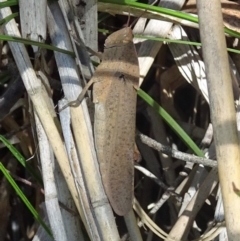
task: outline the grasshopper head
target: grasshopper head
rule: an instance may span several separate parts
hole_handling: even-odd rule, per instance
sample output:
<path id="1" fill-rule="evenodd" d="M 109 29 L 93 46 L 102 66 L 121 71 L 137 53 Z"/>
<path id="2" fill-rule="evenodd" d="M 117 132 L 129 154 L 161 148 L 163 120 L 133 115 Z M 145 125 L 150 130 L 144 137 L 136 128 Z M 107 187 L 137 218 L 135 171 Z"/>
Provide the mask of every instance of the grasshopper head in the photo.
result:
<path id="1" fill-rule="evenodd" d="M 115 32 L 108 36 L 108 37 L 105 42 L 105 48 L 109 48 L 117 46 L 119 46 L 127 44 L 133 40 L 133 36 L 132 29 L 130 27 L 126 27 L 126 28 L 121 29 Z"/>

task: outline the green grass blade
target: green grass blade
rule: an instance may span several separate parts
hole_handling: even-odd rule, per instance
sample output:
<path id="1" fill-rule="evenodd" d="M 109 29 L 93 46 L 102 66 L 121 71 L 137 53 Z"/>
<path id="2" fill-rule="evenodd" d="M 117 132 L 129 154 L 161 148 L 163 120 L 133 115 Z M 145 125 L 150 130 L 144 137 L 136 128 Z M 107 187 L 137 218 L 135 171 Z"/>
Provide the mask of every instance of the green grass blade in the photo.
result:
<path id="1" fill-rule="evenodd" d="M 194 23 L 198 23 L 199 22 L 198 17 L 193 16 L 189 14 L 179 11 L 177 11 L 169 9 L 156 6 L 152 6 L 150 5 L 137 2 L 128 0 L 99 0 L 99 2 L 115 4 L 118 4 L 119 6 L 124 5 L 141 9 L 152 11 L 158 13 L 160 13 L 175 17 L 182 19 L 187 20 Z M 224 29 L 225 33 L 226 33 L 233 37 L 240 38 L 240 33 L 238 33 L 225 27 Z"/>
<path id="2" fill-rule="evenodd" d="M 1 26 L 6 23 L 10 21 L 12 19 L 13 19 L 18 16 L 18 13 L 15 13 L 11 14 L 5 18 L 0 20 L 0 26 Z"/>
<path id="3" fill-rule="evenodd" d="M 36 179 L 41 186 L 43 186 L 43 183 L 41 178 L 31 166 L 29 165 L 28 164 L 25 159 L 21 154 L 6 138 L 1 135 L 0 136 L 0 140 L 9 150 L 20 163 L 21 165 L 25 167 L 30 174 Z"/>
<path id="4" fill-rule="evenodd" d="M 152 107 L 157 111 L 164 120 L 179 136 L 184 142 L 197 156 L 204 157 L 204 155 L 203 153 L 194 142 L 186 133 L 171 116 L 155 101 L 146 93 L 143 90 L 139 89 L 138 91 L 138 95 L 144 100 Z"/>
<path id="5" fill-rule="evenodd" d="M 189 14 L 178 11 L 173 10 L 156 6 L 152 6 L 147 4 L 137 2 L 128 0 L 99 0 L 99 2 L 115 4 L 121 5 L 125 5 L 141 9 L 152 11 L 158 13 L 166 14 L 167 15 L 176 17 L 187 20 L 191 22 L 198 23 L 198 18 Z"/>
<path id="6" fill-rule="evenodd" d="M 48 234 L 52 237 L 53 237 L 49 228 L 48 227 L 41 218 L 35 209 L 21 190 L 16 183 L 7 170 L 2 163 L 1 161 L 0 163 L 0 170 L 3 174 L 10 184 L 14 189 L 24 203 L 37 221 L 39 222 Z"/>
<path id="7" fill-rule="evenodd" d="M 0 4 L 0 8 L 9 7 L 13 6 L 18 5 L 18 1 L 16 0 L 9 0 L 7 1 L 1 2 Z"/>
<path id="8" fill-rule="evenodd" d="M 202 44 L 198 42 L 188 41 L 180 40 L 176 40 L 164 38 L 156 37 L 147 36 L 139 35 L 134 35 L 134 37 L 143 39 L 157 41 L 169 43 L 174 43 L 187 45 L 196 46 L 202 46 Z M 227 48 L 228 51 L 231 52 L 235 53 L 240 54 L 240 50 L 231 48 Z M 105 29 L 98 29 L 99 32 L 110 34 L 110 31 Z"/>
<path id="9" fill-rule="evenodd" d="M 198 42 L 187 41 L 183 40 L 176 40 L 163 38 L 157 37 L 146 36 L 138 35 L 134 35 L 134 37 L 144 39 L 150 40 L 163 42 L 170 43 L 174 43 L 187 45 L 196 46 L 202 46 L 202 44 Z M 229 52 L 233 52 L 239 54 L 240 54 L 240 50 L 231 48 L 227 48 L 227 49 Z"/>
<path id="10" fill-rule="evenodd" d="M 50 50 L 59 52 L 70 55 L 71 56 L 75 57 L 75 54 L 72 52 L 64 49 L 58 48 L 54 46 L 39 42 L 23 38 L 16 37 L 7 35 L 0 35 L 0 40 L 6 41 L 17 42 L 28 45 L 32 45 L 37 46 L 41 48 L 44 48 Z"/>

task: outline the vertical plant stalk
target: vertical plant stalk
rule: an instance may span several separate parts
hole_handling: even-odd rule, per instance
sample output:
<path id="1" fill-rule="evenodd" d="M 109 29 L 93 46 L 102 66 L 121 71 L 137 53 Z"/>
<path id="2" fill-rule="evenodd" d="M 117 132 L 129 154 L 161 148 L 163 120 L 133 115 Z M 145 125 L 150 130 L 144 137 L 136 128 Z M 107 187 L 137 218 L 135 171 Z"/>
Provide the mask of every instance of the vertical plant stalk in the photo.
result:
<path id="1" fill-rule="evenodd" d="M 21 29 L 22 37 L 41 42 L 44 42 L 46 39 L 46 28 L 47 26 L 46 21 L 47 0 L 37 1 L 32 1 L 30 2 L 26 0 L 20 0 L 19 3 L 20 15 Z M 38 47 L 32 45 L 34 52 L 38 52 Z"/>
<path id="2" fill-rule="evenodd" d="M 52 232 L 53 232 L 54 239 L 59 240 L 59 239 L 63 240 L 67 240 L 66 230 L 65 229 L 63 220 L 58 201 L 57 189 L 54 178 L 54 157 L 53 152 L 49 143 L 46 135 L 39 119 L 35 112 L 35 118 L 39 145 L 41 164 L 43 175 L 44 186 L 45 196 L 45 203 L 48 216 Z"/>
<path id="3" fill-rule="evenodd" d="M 213 126 L 219 174 L 220 183 L 223 196 L 224 207 L 227 230 L 229 240 L 234 241 L 239 240 L 240 232 L 240 221 L 239 217 L 240 197 L 237 197 L 236 190 L 240 188 L 240 163 L 239 142 L 237 133 L 236 116 L 233 98 L 233 93 L 230 72 L 223 26 L 223 21 L 220 2 L 219 0 L 197 0 L 197 6 L 199 15 L 200 27 L 200 32 L 203 49 L 203 55 L 206 68 L 210 104 L 211 118 Z"/>
<path id="4" fill-rule="evenodd" d="M 112 210 L 109 204 L 103 188 L 95 151 L 92 129 L 88 111 L 85 100 L 81 104 L 81 105 L 70 110 L 71 116 L 71 121 L 73 133 L 76 143 L 77 149 L 81 162 L 81 166 L 89 196 L 91 201 L 90 204 L 94 211 L 95 220 L 101 240 L 116 241 L 120 240 Z M 76 100 L 79 94 L 82 90 L 80 86 L 77 71 L 77 67 L 74 59 L 69 56 L 55 52 L 55 56 L 60 78 L 62 82 L 65 95 L 68 100 Z M 52 40 L 53 45 L 57 46 L 61 46 L 61 48 L 72 50 L 72 48 L 65 22 L 57 2 L 54 2 L 50 4 L 47 12 L 49 33 Z M 96 236 L 92 236 L 91 240 L 96 240 Z"/>

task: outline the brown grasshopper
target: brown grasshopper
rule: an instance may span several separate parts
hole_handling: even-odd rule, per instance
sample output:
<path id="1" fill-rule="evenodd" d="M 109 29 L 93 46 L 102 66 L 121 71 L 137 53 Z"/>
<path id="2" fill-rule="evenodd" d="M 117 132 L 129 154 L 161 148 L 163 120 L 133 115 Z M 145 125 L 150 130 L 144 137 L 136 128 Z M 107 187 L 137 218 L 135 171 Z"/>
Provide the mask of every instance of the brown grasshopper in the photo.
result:
<path id="1" fill-rule="evenodd" d="M 133 194 L 134 170 L 134 162 L 135 124 L 136 106 L 137 94 L 135 89 L 138 89 L 139 77 L 139 68 L 138 59 L 135 47 L 133 43 L 133 35 L 130 27 L 126 27 L 113 33 L 106 39 L 102 62 L 97 68 L 94 75 L 82 92 L 76 101 L 71 102 L 67 105 L 75 105 L 81 101 L 89 86 L 93 83 L 93 101 L 95 104 L 94 133 L 95 145 L 100 166 L 100 170 L 104 187 L 108 198 L 114 211 L 119 215 L 124 215 L 132 208 Z"/>

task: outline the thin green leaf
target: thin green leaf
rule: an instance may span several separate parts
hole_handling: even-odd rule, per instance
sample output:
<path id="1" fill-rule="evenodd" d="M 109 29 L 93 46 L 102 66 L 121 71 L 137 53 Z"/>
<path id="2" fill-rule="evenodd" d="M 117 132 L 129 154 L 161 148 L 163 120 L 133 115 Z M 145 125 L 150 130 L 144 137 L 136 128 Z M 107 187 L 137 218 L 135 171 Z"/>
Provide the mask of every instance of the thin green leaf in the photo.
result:
<path id="1" fill-rule="evenodd" d="M 58 48 L 54 46 L 39 42 L 23 38 L 16 37 L 7 35 L 0 35 L 0 40 L 7 41 L 17 42 L 28 45 L 32 45 L 37 46 L 41 48 L 44 48 L 50 50 L 59 52 L 70 55 L 71 56 L 75 57 L 75 54 L 72 52 L 64 49 Z"/>
<path id="2" fill-rule="evenodd" d="M 198 23 L 198 18 L 189 14 L 178 11 L 173 10 L 156 6 L 152 6 L 150 5 L 132 1 L 128 0 L 99 0 L 99 2 L 109 3 L 114 4 L 118 4 L 120 8 L 121 5 L 125 5 L 137 8 L 151 11 L 164 14 L 171 16 L 178 17 L 178 18 L 187 20 L 191 22 Z"/>
<path id="3" fill-rule="evenodd" d="M 13 6 L 18 5 L 18 1 L 16 0 L 9 0 L 7 1 L 1 2 L 0 4 L 0 8 L 10 7 Z"/>
<path id="4" fill-rule="evenodd" d="M 128 0 L 99 0 L 99 2 L 101 2 L 115 4 L 119 5 L 119 8 L 121 8 L 121 5 L 126 5 L 128 6 L 151 11 L 158 13 L 167 14 L 165 15 L 176 17 L 182 19 L 187 20 L 194 23 L 199 23 L 198 17 L 193 16 L 189 14 L 179 11 L 177 11 L 169 9 L 156 6 L 152 6 L 150 5 L 137 2 Z M 240 38 L 240 33 L 238 33 L 225 27 L 224 29 L 225 33 L 226 33 L 233 37 Z"/>
<path id="5" fill-rule="evenodd" d="M 202 44 L 198 42 L 187 41 L 181 40 L 174 40 L 165 38 L 155 37 L 139 35 L 134 35 L 134 37 L 143 39 L 157 41 L 169 43 L 174 43 L 187 45 L 198 46 L 202 46 Z M 231 48 L 227 48 L 227 49 L 229 52 L 233 52 L 235 53 L 240 54 L 240 50 Z M 102 29 L 98 29 L 98 31 L 103 33 L 110 34 L 110 31 L 108 30 Z"/>
<path id="6" fill-rule="evenodd" d="M 27 170 L 38 182 L 40 184 L 43 186 L 43 183 L 41 178 L 31 166 L 29 165 L 28 164 L 25 159 L 21 154 L 6 138 L 1 135 L 0 136 L 0 140 L 9 150 L 20 163 L 23 167 L 24 166 Z"/>
<path id="7" fill-rule="evenodd" d="M 203 153 L 194 142 L 186 133 L 177 123 L 163 108 L 146 93 L 143 90 L 139 89 L 138 92 L 137 92 L 140 97 L 144 100 L 152 107 L 158 112 L 163 119 L 179 136 L 184 142 L 197 156 L 204 157 L 204 155 Z"/>
<path id="8" fill-rule="evenodd" d="M 176 40 L 163 38 L 157 37 L 146 36 L 138 35 L 134 35 L 134 37 L 144 39 L 156 41 L 171 43 L 183 44 L 185 45 L 198 46 L 202 46 L 202 44 L 198 42 L 187 41 L 183 40 Z M 240 54 L 240 50 L 231 48 L 227 48 L 227 49 L 229 52 L 233 52 L 239 54 Z"/>
<path id="9" fill-rule="evenodd" d="M 3 19 L 0 20 L 0 24 L 1 26 L 6 23 L 10 21 L 12 19 L 13 19 L 18 16 L 18 13 L 15 13 L 11 14 Z"/>
<path id="10" fill-rule="evenodd" d="M 32 214 L 34 217 L 42 226 L 49 235 L 49 236 L 53 238 L 53 237 L 49 228 L 48 227 L 41 218 L 30 202 L 29 202 L 27 198 L 18 186 L 7 170 L 3 165 L 1 161 L 0 164 L 0 169 L 10 184 L 14 189 L 24 203 L 28 209 Z"/>

